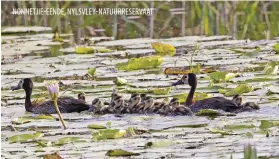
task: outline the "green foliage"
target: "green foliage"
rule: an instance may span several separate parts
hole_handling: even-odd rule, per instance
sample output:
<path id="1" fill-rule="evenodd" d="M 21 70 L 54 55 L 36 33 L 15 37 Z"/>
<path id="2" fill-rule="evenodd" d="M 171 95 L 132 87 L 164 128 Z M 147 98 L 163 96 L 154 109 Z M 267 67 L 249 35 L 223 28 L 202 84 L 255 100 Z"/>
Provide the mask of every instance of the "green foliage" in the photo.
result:
<path id="1" fill-rule="evenodd" d="M 196 92 L 194 95 L 194 101 L 197 101 L 212 97 L 212 94 L 211 94 Z M 175 95 L 172 97 L 177 98 L 178 98 L 180 103 L 184 103 L 188 95 L 188 93 L 184 93 L 184 94 Z"/>
<path id="2" fill-rule="evenodd" d="M 235 77 L 236 75 L 235 73 L 223 72 L 213 72 L 209 74 L 210 80 L 210 82 L 215 83 L 219 83 L 228 81 Z"/>
<path id="3" fill-rule="evenodd" d="M 126 136 L 127 132 L 126 130 L 110 129 L 104 129 L 106 130 L 101 130 L 98 132 L 92 134 L 92 138 L 96 140 L 114 139 L 116 139 L 124 137 L 125 134 Z"/>
<path id="4" fill-rule="evenodd" d="M 87 127 L 87 128 L 92 129 L 106 129 L 106 127 L 101 125 L 93 124 L 89 124 Z"/>
<path id="5" fill-rule="evenodd" d="M 266 75 L 270 75 L 277 74 L 277 69 L 278 71 L 279 66 L 278 62 L 272 61 L 274 62 L 271 62 L 267 63 L 263 71 L 264 74 Z"/>
<path id="6" fill-rule="evenodd" d="M 227 129 L 233 130 L 240 129 L 246 129 L 255 128 L 256 126 L 252 124 L 248 125 L 243 125 L 245 124 L 241 125 L 225 125 L 224 128 Z"/>
<path id="7" fill-rule="evenodd" d="M 166 87 L 168 88 L 154 88 L 153 93 L 156 95 L 165 95 L 169 94 L 170 90 L 171 92 L 171 87 Z"/>
<path id="8" fill-rule="evenodd" d="M 258 127 L 261 129 L 267 129 L 275 126 L 279 126 L 279 121 L 275 120 L 261 120 L 261 125 Z"/>
<path id="9" fill-rule="evenodd" d="M 96 75 L 96 68 L 89 68 L 88 70 L 88 74 L 93 77 L 94 76 Z"/>
<path id="10" fill-rule="evenodd" d="M 279 43 L 277 43 L 273 45 L 273 48 L 277 55 L 278 53 L 279 55 Z"/>
<path id="11" fill-rule="evenodd" d="M 158 42 L 155 42 L 151 44 L 152 46 L 155 50 L 158 55 L 168 55 L 173 56 L 176 52 L 176 50 L 172 45 Z"/>
<path id="12" fill-rule="evenodd" d="M 129 59 L 128 62 L 124 63 L 119 63 L 114 66 L 120 70 L 124 70 L 129 71 L 133 70 L 146 69 L 155 68 L 159 66 L 163 63 L 163 58 L 159 56 L 150 56 L 152 57 L 135 58 Z"/>
<path id="13" fill-rule="evenodd" d="M 113 149 L 115 150 L 111 150 L 107 151 L 106 155 L 111 157 L 116 156 L 134 156 L 141 155 L 139 153 L 135 153 L 127 151 L 120 149 Z"/>
<path id="14" fill-rule="evenodd" d="M 248 145 L 247 143 L 244 147 L 244 159 L 258 159 L 257 155 L 257 151 L 255 147 L 253 149 L 250 143 Z"/>
<path id="15" fill-rule="evenodd" d="M 69 143 L 84 142 L 85 142 L 85 140 L 80 138 L 81 137 L 64 137 L 60 139 L 54 143 L 55 145 L 59 146 L 64 145 Z"/>
<path id="16" fill-rule="evenodd" d="M 194 115 L 199 116 L 204 116 L 215 117 L 220 115 L 221 114 L 217 111 L 212 109 L 202 109 L 200 110 Z"/>
<path id="17" fill-rule="evenodd" d="M 115 77 L 117 78 L 113 81 L 116 85 L 120 85 L 119 86 L 127 84 L 127 80 L 123 78 Z"/>
<path id="18" fill-rule="evenodd" d="M 173 141 L 171 140 L 160 140 L 162 141 L 147 142 L 144 146 L 144 148 L 159 148 L 168 147 L 172 145 L 177 144 Z"/>
<path id="19" fill-rule="evenodd" d="M 81 47 L 76 47 L 75 50 L 76 53 L 79 54 L 86 54 L 95 53 L 95 49 L 94 49 L 91 47 L 83 47 L 79 46 Z"/>
<path id="20" fill-rule="evenodd" d="M 218 89 L 219 93 L 221 93 L 225 95 L 226 96 L 233 96 L 238 94 L 241 95 L 241 94 L 250 92 L 254 90 L 253 86 L 251 86 L 247 84 L 241 84 L 236 87 L 237 88 L 231 89 Z"/>
<path id="21" fill-rule="evenodd" d="M 11 136 L 9 139 L 9 143 L 21 142 L 34 141 L 35 141 L 43 137 L 45 135 L 39 132 L 37 132 L 33 134 L 24 134 Z"/>

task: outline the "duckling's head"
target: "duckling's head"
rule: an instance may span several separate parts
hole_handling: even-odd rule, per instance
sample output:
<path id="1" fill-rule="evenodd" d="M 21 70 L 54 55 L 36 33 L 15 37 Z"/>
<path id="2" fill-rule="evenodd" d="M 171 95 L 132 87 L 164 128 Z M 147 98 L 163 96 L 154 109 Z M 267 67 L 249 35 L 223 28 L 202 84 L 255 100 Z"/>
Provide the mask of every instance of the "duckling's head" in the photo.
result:
<path id="1" fill-rule="evenodd" d="M 81 92 L 83 93 L 79 93 L 78 95 L 78 99 L 84 101 L 85 101 L 85 93 Z"/>
<path id="2" fill-rule="evenodd" d="M 242 105 L 244 111 L 256 110 L 260 109 L 259 105 L 255 104 L 257 103 L 251 102 L 247 102 Z"/>
<path id="3" fill-rule="evenodd" d="M 233 96 L 235 97 L 232 98 L 233 103 L 234 101 L 239 107 L 242 103 L 242 99 L 243 100 L 241 96 L 237 94 Z"/>
<path id="4" fill-rule="evenodd" d="M 144 102 L 146 108 L 151 107 L 153 106 L 155 102 L 154 103 L 154 99 L 150 96 L 146 96 Z"/>
<path id="5" fill-rule="evenodd" d="M 136 93 L 134 93 L 133 95 L 132 93 L 130 100 L 129 98 L 128 105 L 131 106 L 135 106 L 139 104 L 140 104 L 141 100 L 141 95 L 140 95 Z"/>
<path id="6" fill-rule="evenodd" d="M 171 100 L 169 104 L 171 106 L 176 107 L 180 105 L 179 100 L 178 98 L 175 98 L 171 99 Z"/>
<path id="7" fill-rule="evenodd" d="M 123 98 L 123 97 L 118 95 L 118 97 L 117 95 L 114 99 L 114 107 L 120 107 L 124 105 L 125 103 L 124 99 Z"/>
<path id="8" fill-rule="evenodd" d="M 93 100 L 92 103 L 93 106 L 97 106 L 97 107 L 101 105 L 102 105 L 102 101 L 98 98 L 97 98 Z"/>
<path id="9" fill-rule="evenodd" d="M 185 84 L 189 84 L 189 86 L 194 87 L 197 85 L 197 78 L 195 74 L 193 73 L 189 73 L 185 75 L 181 78 L 181 79 L 171 85 L 173 86 Z"/>
<path id="10" fill-rule="evenodd" d="M 17 86 L 12 87 L 13 92 L 15 90 L 21 89 L 21 88 L 25 90 L 26 91 L 31 91 L 33 87 L 33 83 L 31 79 L 29 78 L 24 78 L 26 79 L 21 79 L 18 84 Z"/>

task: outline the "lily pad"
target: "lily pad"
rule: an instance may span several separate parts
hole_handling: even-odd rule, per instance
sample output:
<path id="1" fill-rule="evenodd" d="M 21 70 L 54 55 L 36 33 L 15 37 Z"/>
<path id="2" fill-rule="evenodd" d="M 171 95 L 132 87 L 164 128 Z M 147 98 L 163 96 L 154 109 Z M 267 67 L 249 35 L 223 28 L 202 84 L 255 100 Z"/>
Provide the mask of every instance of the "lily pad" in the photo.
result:
<path id="1" fill-rule="evenodd" d="M 225 125 L 224 128 L 227 129 L 233 130 L 236 129 L 246 129 L 255 128 L 256 126 L 252 124 L 248 125 L 243 125 L 245 124 L 241 125 Z"/>
<path id="2" fill-rule="evenodd" d="M 169 94 L 170 90 L 171 92 L 171 87 L 166 87 L 168 88 L 155 88 L 153 91 L 154 94 L 157 95 L 164 95 Z"/>
<path id="3" fill-rule="evenodd" d="M 34 141 L 39 139 L 43 137 L 45 135 L 39 132 L 37 132 L 33 134 L 24 134 L 11 136 L 9 139 L 9 143 L 21 142 Z"/>
<path id="4" fill-rule="evenodd" d="M 52 154 L 47 154 L 43 156 L 43 159 L 61 159 L 63 158 L 56 153 Z"/>
<path id="5" fill-rule="evenodd" d="M 279 54 L 279 43 L 277 43 L 273 45 L 273 50 L 277 53 L 275 54 Z"/>
<path id="6" fill-rule="evenodd" d="M 122 86 L 120 85 L 125 85 L 127 82 L 127 80 L 123 78 L 116 77 L 116 78 L 113 82 L 117 85 Z"/>
<path id="7" fill-rule="evenodd" d="M 158 42 L 154 42 L 151 44 L 152 46 L 155 50 L 157 54 L 162 55 L 168 55 L 173 56 L 176 52 L 175 46 L 174 48 L 172 45 Z"/>
<path id="8" fill-rule="evenodd" d="M 111 129 L 107 129 L 105 130 L 101 130 L 98 132 L 96 132 L 92 134 L 92 138 L 98 140 L 112 139 L 116 139 L 124 137 L 127 133 L 127 131 L 125 130 Z"/>
<path id="9" fill-rule="evenodd" d="M 106 127 L 101 125 L 93 124 L 91 124 L 87 126 L 87 128 L 92 129 L 106 129 Z"/>
<path id="10" fill-rule="evenodd" d="M 219 83 L 228 81 L 235 77 L 236 75 L 235 73 L 223 72 L 213 72 L 209 74 L 210 80 L 211 82 L 215 83 Z"/>
<path id="11" fill-rule="evenodd" d="M 93 77 L 94 76 L 96 75 L 96 68 L 89 68 L 88 70 L 88 74 Z"/>
<path id="12" fill-rule="evenodd" d="M 167 147 L 172 145 L 177 144 L 177 143 L 171 140 L 160 140 L 162 141 L 147 142 L 144 146 L 144 148 L 158 148 Z"/>
<path id="13" fill-rule="evenodd" d="M 194 115 L 199 116 L 204 116 L 215 117 L 220 115 L 221 114 L 217 111 L 212 109 L 202 109 L 200 110 Z"/>
<path id="14" fill-rule="evenodd" d="M 119 63 L 114 66 L 120 70 L 124 70 L 129 71 L 133 70 L 146 69 L 155 68 L 159 66 L 163 63 L 163 58 L 159 56 L 150 56 L 152 57 L 135 58 L 129 59 L 128 62 L 124 63 Z"/>
<path id="15" fill-rule="evenodd" d="M 16 118 L 12 120 L 12 124 L 14 124 L 18 125 L 28 123 L 32 121 L 30 119 L 20 118 Z"/>
<path id="16" fill-rule="evenodd" d="M 212 97 L 212 94 L 211 94 L 196 92 L 194 95 L 194 101 L 197 101 Z M 177 98 L 178 98 L 180 103 L 184 103 L 188 95 L 188 93 L 186 93 L 184 94 L 175 95 L 172 97 Z"/>
<path id="17" fill-rule="evenodd" d="M 134 156 L 141 155 L 139 153 L 135 153 L 127 151 L 120 149 L 114 149 L 116 150 L 111 150 L 107 151 L 106 155 L 109 156 L 113 157 L 114 156 Z"/>
<path id="18" fill-rule="evenodd" d="M 261 129 L 267 129 L 271 127 L 278 126 L 279 126 L 279 121 L 273 120 L 261 120 L 261 125 L 258 127 Z"/>
<path id="19" fill-rule="evenodd" d="M 267 75 L 271 75 L 275 74 L 276 76 L 279 66 L 279 64 L 276 62 L 270 62 L 268 63 L 267 63 L 263 71 L 264 74 Z"/>
<path id="20" fill-rule="evenodd" d="M 247 84 L 241 84 L 236 87 L 237 88 L 231 89 L 218 89 L 219 93 L 222 93 L 226 96 L 233 96 L 237 94 L 242 95 L 240 94 L 247 93 L 248 93 L 254 90 L 254 87 Z"/>
<path id="21" fill-rule="evenodd" d="M 81 142 L 85 142 L 85 140 L 80 138 L 81 137 L 65 137 L 60 139 L 54 143 L 55 145 L 59 146 L 70 143 Z"/>
<path id="22" fill-rule="evenodd" d="M 95 53 L 95 50 L 91 47 L 76 47 L 75 50 L 76 53 L 79 54 L 86 54 Z"/>

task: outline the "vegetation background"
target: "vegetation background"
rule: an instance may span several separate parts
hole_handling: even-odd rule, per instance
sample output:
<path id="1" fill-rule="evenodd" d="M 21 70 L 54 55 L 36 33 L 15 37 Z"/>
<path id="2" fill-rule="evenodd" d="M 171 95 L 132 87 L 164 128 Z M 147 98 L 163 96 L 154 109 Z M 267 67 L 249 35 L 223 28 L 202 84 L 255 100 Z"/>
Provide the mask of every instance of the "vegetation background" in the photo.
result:
<path id="1" fill-rule="evenodd" d="M 111 36 L 117 39 L 138 38 L 148 37 L 153 38 L 163 38 L 192 35 L 204 35 L 208 36 L 215 35 L 231 35 L 238 39 L 249 39 L 253 40 L 266 39 L 271 39 L 279 35 L 279 2 L 273 1 L 192 1 L 158 1 L 152 2 L 146 1 L 140 2 L 114 1 L 110 2 L 98 1 L 100 2 L 77 1 L 2 1 L 2 16 L 1 23 L 2 27 L 17 26 L 48 26 L 58 30 L 63 33 L 74 33 L 76 38 L 96 36 Z M 157 8 L 152 16 L 141 15 L 143 16 L 107 15 L 80 15 L 64 16 L 60 15 L 54 16 L 38 15 L 34 16 L 22 15 L 11 15 L 12 8 L 30 8 L 79 8 L 83 7 L 92 8 Z"/>

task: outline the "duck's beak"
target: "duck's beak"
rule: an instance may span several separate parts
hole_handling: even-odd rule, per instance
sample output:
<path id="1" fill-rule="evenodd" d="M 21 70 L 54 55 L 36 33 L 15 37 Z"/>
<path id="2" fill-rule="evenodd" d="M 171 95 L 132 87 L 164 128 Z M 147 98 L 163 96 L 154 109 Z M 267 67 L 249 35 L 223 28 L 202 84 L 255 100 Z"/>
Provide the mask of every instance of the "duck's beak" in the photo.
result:
<path id="1" fill-rule="evenodd" d="M 181 80 L 178 80 L 178 81 L 172 84 L 172 86 L 181 85 L 185 83 Z"/>
<path id="2" fill-rule="evenodd" d="M 17 90 L 22 88 L 18 85 L 17 86 L 13 86 L 11 87 L 12 91 Z"/>

